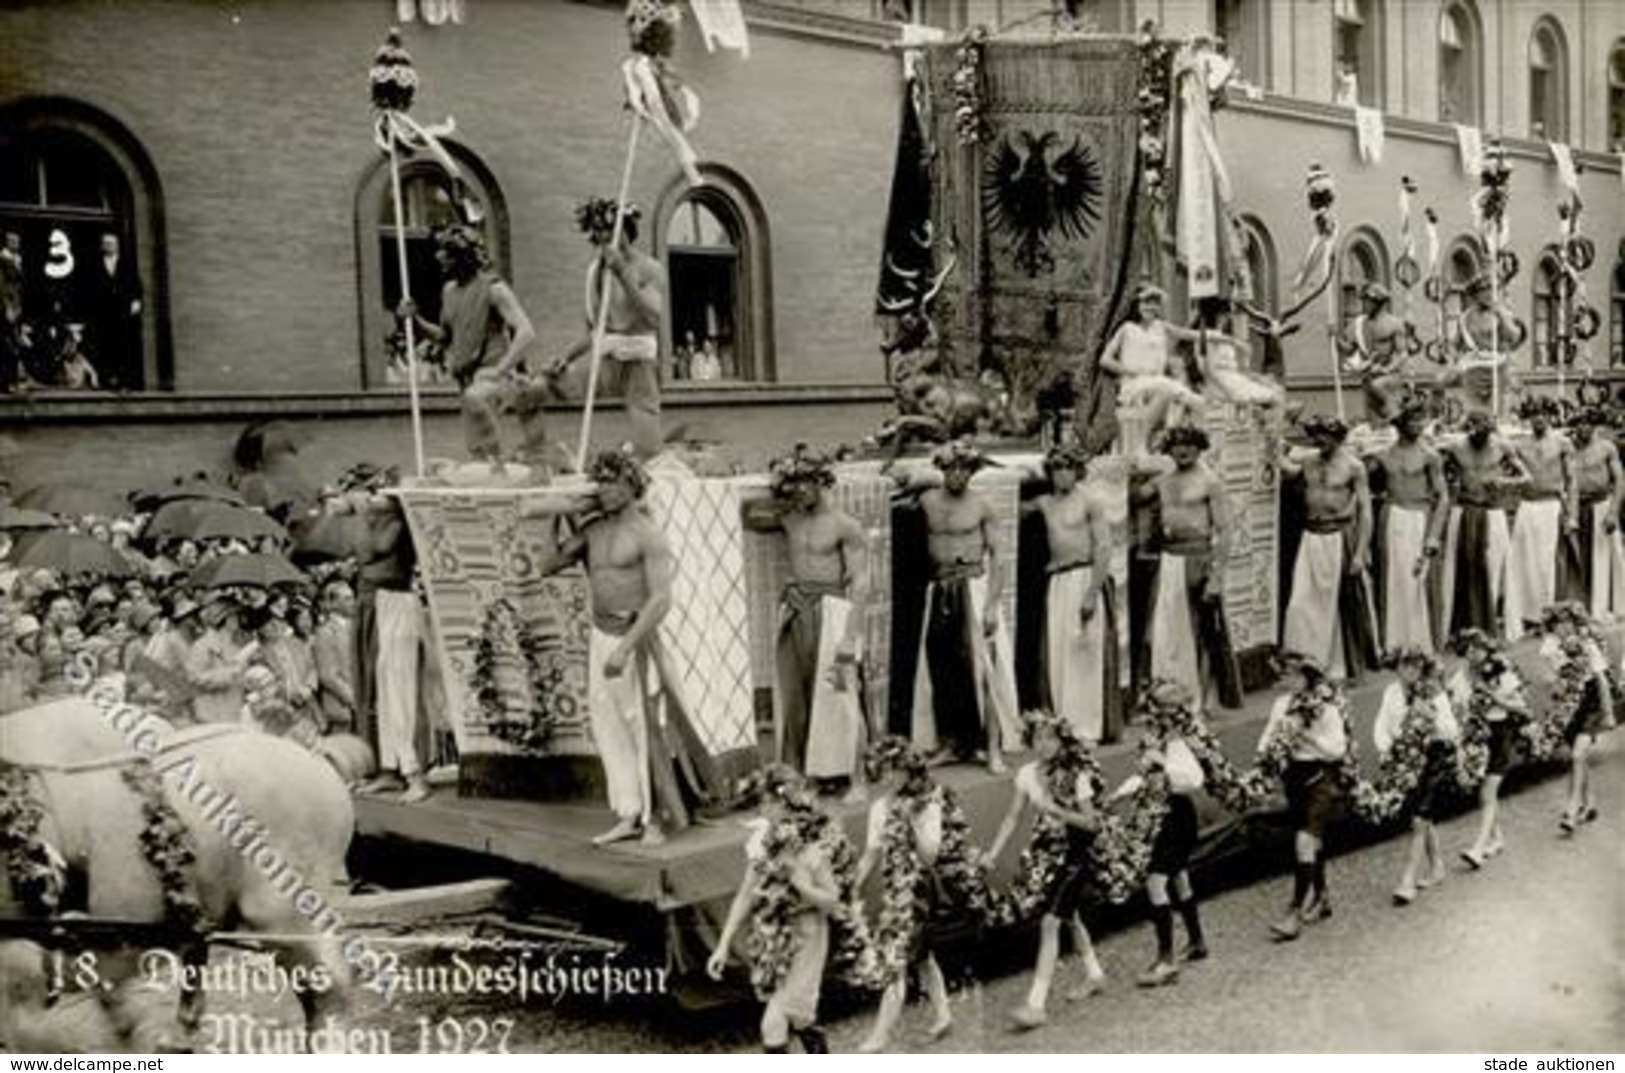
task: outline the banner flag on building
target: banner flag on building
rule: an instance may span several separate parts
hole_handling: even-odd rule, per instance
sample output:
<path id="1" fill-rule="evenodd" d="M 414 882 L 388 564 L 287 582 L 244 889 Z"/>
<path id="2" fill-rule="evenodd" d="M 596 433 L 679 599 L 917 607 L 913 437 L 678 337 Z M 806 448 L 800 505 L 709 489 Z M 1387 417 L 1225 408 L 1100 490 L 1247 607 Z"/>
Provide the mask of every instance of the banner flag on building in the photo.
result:
<path id="1" fill-rule="evenodd" d="M 714 51 L 718 47 L 739 51 L 747 59 L 750 51 L 746 21 L 739 0 L 690 0 L 691 6 L 700 29 L 702 37 L 708 51 Z"/>
<path id="2" fill-rule="evenodd" d="M 1379 109 L 1356 105 L 1354 110 L 1357 134 L 1359 155 L 1363 163 L 1380 165 L 1382 161 L 1384 138 L 1383 112 Z"/>
<path id="3" fill-rule="evenodd" d="M 466 13 L 465 0 L 397 0 L 397 22 L 410 23 L 420 19 L 425 23 L 432 26 L 438 26 L 450 22 L 459 26 L 465 21 Z"/>
<path id="4" fill-rule="evenodd" d="M 904 93 L 897 150 L 887 215 L 875 310 L 877 316 L 898 316 L 921 309 L 933 271 L 933 231 L 929 161 L 913 92 Z"/>
<path id="5" fill-rule="evenodd" d="M 1567 191 L 1571 193 L 1578 193 L 1578 173 L 1573 160 L 1571 148 L 1564 143 L 1550 142 L 1548 146 L 1552 157 L 1557 166 L 1560 180 Z"/>
<path id="6" fill-rule="evenodd" d="M 1482 149 L 1482 136 L 1479 128 L 1460 125 L 1455 125 L 1455 130 L 1462 170 L 1464 174 L 1476 177 L 1479 172 Z"/>

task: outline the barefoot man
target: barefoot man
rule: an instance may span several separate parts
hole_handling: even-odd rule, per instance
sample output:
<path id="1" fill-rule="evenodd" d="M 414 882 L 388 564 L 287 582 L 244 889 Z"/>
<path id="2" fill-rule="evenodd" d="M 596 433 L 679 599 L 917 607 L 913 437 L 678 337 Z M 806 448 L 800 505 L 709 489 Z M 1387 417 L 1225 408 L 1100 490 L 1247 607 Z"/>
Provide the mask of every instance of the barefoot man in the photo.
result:
<path id="1" fill-rule="evenodd" d="M 770 464 L 772 499 L 746 505 L 746 526 L 757 531 L 782 529 L 788 540 L 790 579 L 781 594 L 775 695 L 776 733 L 779 761 L 814 779 L 848 778 L 856 790 L 861 783 L 864 728 L 858 661 L 864 621 L 863 609 L 869 571 L 867 537 L 859 520 L 832 505 L 830 493 L 836 482 L 830 459 L 798 445 L 792 453 Z"/>
<path id="2" fill-rule="evenodd" d="M 594 329 L 605 285 L 610 288 L 600 370 L 600 386 L 606 395 L 619 391 L 623 398 L 633 447 L 639 458 L 651 458 L 662 449 L 660 384 L 658 370 L 660 326 L 665 307 L 667 281 L 664 267 L 651 255 L 635 246 L 641 210 L 629 204 L 623 214 L 619 243 L 611 244 L 617 207 L 615 200 L 595 197 L 577 207 L 577 223 L 599 253 L 589 268 L 586 305 L 589 333 Z M 571 363 L 591 352 L 591 334 L 548 368 L 549 377 L 557 379 Z"/>
<path id="3" fill-rule="evenodd" d="M 1529 476 L 1516 511 L 1508 562 L 1505 604 L 1506 636 L 1511 641 L 1523 637 L 1527 624 L 1540 618 L 1545 609 L 1557 601 L 1558 567 L 1562 533 L 1574 528 L 1575 520 L 1570 468 L 1573 450 L 1567 439 L 1551 427 L 1558 410 L 1555 399 L 1545 396 L 1530 396 L 1519 406 L 1519 415 L 1529 421 L 1531 436 L 1512 445 Z"/>
<path id="4" fill-rule="evenodd" d="M 1344 446 L 1349 430 L 1339 418 L 1315 414 L 1303 422 L 1316 452 L 1300 461 L 1294 458 L 1283 443 L 1281 472 L 1303 475 L 1306 525 L 1294 567 L 1291 592 L 1283 630 L 1283 648 L 1311 657 L 1335 678 L 1355 679 L 1376 661 L 1374 620 L 1366 581 L 1371 530 L 1371 507 L 1365 465 Z"/>
<path id="5" fill-rule="evenodd" d="M 592 461 L 588 475 L 597 485 L 594 512 L 578 515 L 579 534 L 563 542 L 544 572 L 553 573 L 576 562 L 584 562 L 589 586 L 592 621 L 588 659 L 590 727 L 604 769 L 610 806 L 618 822 L 592 841 L 602 845 L 642 835 L 645 844 L 665 841 L 657 810 L 666 816 L 668 826 L 687 826 L 687 811 L 675 772 L 694 772 L 702 785 L 686 787 L 696 797 L 704 797 L 706 757 L 674 692 L 673 680 L 666 670 L 657 629 L 670 608 L 674 561 L 666 537 L 640 504 L 649 479 L 631 453 L 605 450 Z M 654 709 L 659 692 L 666 698 L 664 729 Z"/>
<path id="6" fill-rule="evenodd" d="M 1427 418 L 1421 405 L 1407 404 L 1396 417 L 1397 442 L 1379 456 L 1386 481 L 1387 498 L 1381 525 L 1383 616 L 1382 643 L 1388 653 L 1408 646 L 1432 653 L 1436 648 L 1432 634 L 1428 595 L 1429 574 L 1439 554 L 1443 530 L 1449 511 L 1448 492 L 1440 454 L 1420 440 Z"/>
<path id="7" fill-rule="evenodd" d="M 1043 464 L 1053 491 L 1037 498 L 1032 506 L 1044 516 L 1049 552 L 1044 653 L 1051 711 L 1070 722 L 1080 735 L 1091 742 L 1114 741 L 1121 732 L 1123 720 L 1113 579 L 1111 572 L 1113 553 L 1111 531 L 1105 505 L 1085 490 L 1082 480 L 1088 462 L 1077 444 L 1062 444 L 1050 449 Z"/>
<path id="8" fill-rule="evenodd" d="M 1506 491 L 1528 481 L 1528 474 L 1516 453 L 1495 435 L 1495 420 L 1485 411 L 1475 411 L 1468 415 L 1465 442 L 1446 449 L 1447 475 L 1454 478 L 1453 503 L 1445 544 L 1446 552 L 1443 591 L 1446 597 L 1444 640 L 1454 637 L 1461 629 L 1476 627 L 1494 636 L 1502 635 L 1496 618 L 1504 587 L 1510 541 L 1508 519 L 1502 503 Z"/>
<path id="9" fill-rule="evenodd" d="M 919 498 L 928 531 L 927 554 L 932 567 L 914 685 L 912 738 L 916 746 L 929 751 L 941 748 L 937 759 L 972 759 L 980 753 L 995 774 L 1004 771 L 1002 749 L 1020 739 L 1011 649 L 1000 615 L 1004 569 L 1009 558 L 992 502 L 969 487 L 972 476 L 990 461 L 964 440 L 941 447 L 933 460 L 942 475 L 942 487 L 927 488 Z"/>
<path id="10" fill-rule="evenodd" d="M 1159 558 L 1148 641 L 1150 647 L 1149 668 L 1152 676 L 1175 680 L 1188 690 L 1199 708 L 1215 699 L 1226 708 L 1241 707 L 1240 671 L 1229 638 L 1222 599 L 1223 569 L 1227 551 L 1228 509 L 1222 481 L 1200 461 L 1210 442 L 1204 430 L 1184 425 L 1168 431 L 1164 444 L 1175 466 L 1148 485 L 1139 486 L 1136 494 L 1159 510 Z"/>
<path id="11" fill-rule="evenodd" d="M 1618 525 L 1621 508 L 1625 503 L 1625 475 L 1615 443 L 1595 435 L 1596 427 L 1608 424 L 1606 413 L 1588 408 L 1575 418 L 1570 429 L 1575 452 L 1570 463 L 1577 502 L 1577 544 L 1578 558 L 1573 597 L 1587 604 L 1593 617 L 1604 618 L 1625 615 L 1625 548 Z"/>

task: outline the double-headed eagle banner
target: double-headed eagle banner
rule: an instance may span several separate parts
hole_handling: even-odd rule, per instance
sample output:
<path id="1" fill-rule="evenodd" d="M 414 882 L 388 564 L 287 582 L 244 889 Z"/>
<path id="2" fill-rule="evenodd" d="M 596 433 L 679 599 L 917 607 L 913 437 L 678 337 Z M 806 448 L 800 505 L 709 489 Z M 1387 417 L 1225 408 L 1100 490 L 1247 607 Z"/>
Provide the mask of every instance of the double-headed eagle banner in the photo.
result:
<path id="1" fill-rule="evenodd" d="M 1127 38 L 1031 42 L 994 40 L 933 45 L 925 50 L 924 76 L 932 192 L 932 220 L 939 267 L 950 247 L 956 260 L 932 309 L 943 363 L 961 377 L 991 367 L 1002 370 L 1015 397 L 1028 399 L 1070 373 L 1078 376 L 1080 414 L 1087 414 L 1094 363 L 1129 287 L 1136 189 L 1139 57 L 1135 43 Z"/>

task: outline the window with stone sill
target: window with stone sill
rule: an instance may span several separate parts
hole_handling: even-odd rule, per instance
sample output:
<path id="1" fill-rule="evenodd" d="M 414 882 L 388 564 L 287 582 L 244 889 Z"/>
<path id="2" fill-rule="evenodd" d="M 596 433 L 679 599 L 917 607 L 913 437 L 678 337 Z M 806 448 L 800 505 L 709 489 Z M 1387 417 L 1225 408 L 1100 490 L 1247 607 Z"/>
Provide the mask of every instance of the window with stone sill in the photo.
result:
<path id="1" fill-rule="evenodd" d="M 1530 137 L 1545 141 L 1564 142 L 1568 141 L 1568 65 L 1566 44 L 1560 26 L 1549 16 L 1538 21 L 1531 35 L 1528 52 Z"/>
<path id="2" fill-rule="evenodd" d="M 1358 104 L 1369 107 L 1381 107 L 1383 102 L 1382 87 L 1383 70 L 1382 63 L 1382 0 L 1333 0 L 1333 40 L 1334 54 L 1332 96 L 1335 103 L 1346 105 Z"/>
<path id="3" fill-rule="evenodd" d="M 1481 31 L 1476 9 L 1469 0 L 1452 0 L 1441 11 L 1439 25 L 1439 118 L 1441 122 L 1477 127 L 1482 122 L 1481 111 L 1482 62 Z"/>

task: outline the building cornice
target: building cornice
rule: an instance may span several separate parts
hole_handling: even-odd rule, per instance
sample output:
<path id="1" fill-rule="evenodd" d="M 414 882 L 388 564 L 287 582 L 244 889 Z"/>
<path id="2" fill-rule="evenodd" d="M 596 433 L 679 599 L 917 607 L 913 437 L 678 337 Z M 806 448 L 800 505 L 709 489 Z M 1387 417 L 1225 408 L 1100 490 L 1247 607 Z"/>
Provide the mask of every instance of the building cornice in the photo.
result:
<path id="1" fill-rule="evenodd" d="M 749 29 L 778 34 L 885 50 L 902 40 L 900 24 L 863 17 L 846 16 L 781 5 L 765 0 L 746 0 L 742 5 Z"/>

